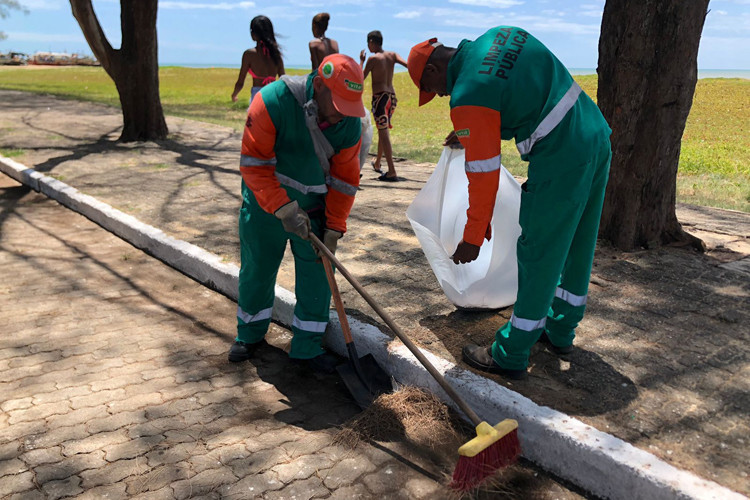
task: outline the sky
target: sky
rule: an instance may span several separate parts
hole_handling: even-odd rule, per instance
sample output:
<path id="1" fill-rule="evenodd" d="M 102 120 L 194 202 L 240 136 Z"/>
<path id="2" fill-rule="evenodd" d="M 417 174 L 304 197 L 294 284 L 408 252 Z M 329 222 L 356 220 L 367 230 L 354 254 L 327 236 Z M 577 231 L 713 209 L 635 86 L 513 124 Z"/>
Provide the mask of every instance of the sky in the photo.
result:
<path id="1" fill-rule="evenodd" d="M 265 15 L 271 19 L 283 52 L 286 66 L 304 68 L 310 65 L 308 42 L 312 39 L 311 20 L 316 13 L 326 10 L 331 16 L 327 36 L 339 41 L 340 51 L 358 59 L 359 51 L 366 48 L 366 34 L 372 30 L 380 30 L 384 38 L 384 49 L 396 51 L 406 59 L 411 46 L 435 35 L 445 45 L 456 46 L 463 38 L 474 39 L 492 26 L 511 25 L 523 27 L 548 46 L 568 68 L 595 68 L 597 64 L 597 48 L 604 0 L 446 0 L 442 1 L 390 0 L 332 0 L 318 2 L 307 0 L 279 0 L 227 1 L 193 0 L 175 1 L 159 0 L 157 23 L 160 64 L 239 66 L 243 51 L 255 45 L 249 37 L 249 21 L 256 15 Z M 28 14 L 13 10 L 8 18 L 0 20 L 0 28 L 9 38 L 0 42 L 0 52 L 17 51 L 33 54 L 38 51 L 47 51 L 91 54 L 67 0 L 19 0 L 28 10 Z M 750 70 L 750 0 L 711 0 L 700 46 L 698 61 L 698 69 L 731 69 Z M 116 48 L 120 45 L 120 0 L 93 0 L 93 5 L 110 43 Z"/>

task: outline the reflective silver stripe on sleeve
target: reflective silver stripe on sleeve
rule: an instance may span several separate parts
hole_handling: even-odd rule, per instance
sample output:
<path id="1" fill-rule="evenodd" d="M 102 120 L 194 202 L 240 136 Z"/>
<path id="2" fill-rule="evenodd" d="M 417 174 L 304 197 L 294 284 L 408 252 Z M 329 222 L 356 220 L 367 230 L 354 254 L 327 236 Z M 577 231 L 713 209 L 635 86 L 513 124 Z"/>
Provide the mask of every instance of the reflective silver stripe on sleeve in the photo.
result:
<path id="1" fill-rule="evenodd" d="M 328 323 L 327 322 L 309 321 L 305 321 L 301 320 L 295 315 L 293 319 L 292 326 L 305 331 L 321 333 L 324 332 Z"/>
<path id="2" fill-rule="evenodd" d="M 275 166 L 277 162 L 275 157 L 270 159 L 262 159 L 248 155 L 243 154 L 241 157 L 240 166 L 250 166 L 248 167 L 257 166 Z"/>
<path id="3" fill-rule="evenodd" d="M 291 178 L 277 172 L 275 174 L 277 178 L 281 184 L 292 188 L 304 194 L 312 193 L 325 194 L 328 190 L 325 184 L 321 185 L 306 185 L 299 182 Z"/>
<path id="4" fill-rule="evenodd" d="M 248 323 L 261 321 L 266 320 L 271 318 L 272 312 L 272 308 L 264 309 L 252 315 L 242 310 L 240 306 L 238 306 L 237 311 L 237 317 L 247 324 Z"/>
<path id="5" fill-rule="evenodd" d="M 513 314 L 511 318 L 511 325 L 516 328 L 522 330 L 530 332 L 544 327 L 546 323 L 547 316 L 539 320 L 531 320 L 527 319 L 519 318 Z"/>
<path id="6" fill-rule="evenodd" d="M 543 138 L 553 130 L 562 120 L 566 114 L 574 105 L 581 91 L 580 87 L 575 81 L 560 100 L 539 124 L 532 134 L 525 140 L 517 144 L 518 151 L 523 155 L 529 153 L 533 147 L 535 143 Z"/>
<path id="7" fill-rule="evenodd" d="M 357 187 L 343 181 L 332 176 L 327 177 L 327 183 L 334 189 L 344 194 L 352 197 L 356 195 L 357 191 Z"/>
<path id="8" fill-rule="evenodd" d="M 468 173 L 477 173 L 481 172 L 483 173 L 496 171 L 501 168 L 501 154 L 496 156 L 488 159 L 483 160 L 465 161 L 465 171 Z"/>
<path id="9" fill-rule="evenodd" d="M 555 291 L 555 297 L 559 298 L 564 301 L 574 306 L 584 306 L 587 302 L 587 295 L 581 296 L 573 294 L 559 287 Z"/>

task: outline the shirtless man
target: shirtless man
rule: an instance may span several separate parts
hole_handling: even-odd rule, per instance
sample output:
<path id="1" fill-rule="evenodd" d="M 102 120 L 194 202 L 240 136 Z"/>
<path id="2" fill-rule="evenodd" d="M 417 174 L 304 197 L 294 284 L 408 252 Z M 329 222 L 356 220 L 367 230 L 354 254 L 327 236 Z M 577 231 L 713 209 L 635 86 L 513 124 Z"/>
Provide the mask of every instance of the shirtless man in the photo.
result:
<path id="1" fill-rule="evenodd" d="M 392 127 L 391 118 L 397 104 L 397 100 L 393 86 L 393 76 L 395 62 L 405 67 L 407 63 L 400 55 L 391 51 L 384 51 L 382 47 L 383 38 L 380 31 L 374 30 L 367 35 L 368 49 L 372 54 L 365 65 L 366 51 L 362 50 L 360 54 L 360 62 L 363 68 L 365 78 L 372 73 L 372 112 L 378 131 L 378 151 L 376 160 L 372 164 L 374 170 L 382 175 L 377 180 L 389 182 L 394 182 L 400 180 L 397 176 L 393 160 L 389 131 Z M 388 167 L 388 171 L 384 173 L 380 170 L 381 159 L 384 154 Z"/>
<path id="2" fill-rule="evenodd" d="M 312 69 L 317 70 L 321 62 L 327 55 L 334 54 L 339 52 L 339 47 L 337 41 L 326 37 L 325 35 L 330 17 L 329 13 L 318 13 L 313 17 L 312 24 L 312 32 L 315 39 L 309 42 L 309 48 L 311 57 Z"/>

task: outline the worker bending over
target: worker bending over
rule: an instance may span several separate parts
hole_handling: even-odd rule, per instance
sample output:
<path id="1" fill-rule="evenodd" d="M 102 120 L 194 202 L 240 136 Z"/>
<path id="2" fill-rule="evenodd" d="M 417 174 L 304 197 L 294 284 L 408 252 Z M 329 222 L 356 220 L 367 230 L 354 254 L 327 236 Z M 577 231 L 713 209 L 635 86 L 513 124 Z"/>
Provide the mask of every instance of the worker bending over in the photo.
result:
<path id="1" fill-rule="evenodd" d="M 445 142 L 459 140 L 465 149 L 465 168 L 469 183 L 469 206 L 463 236 L 452 257 L 456 264 L 471 262 L 477 258 L 484 239 L 491 239 L 490 224 L 497 194 L 501 164 L 501 140 L 514 139 L 523 160 L 528 162 L 528 179 L 522 186 L 519 222 L 522 230 L 517 242 L 518 292 L 511 319 L 497 331 L 492 346 L 466 345 L 462 352 L 465 362 L 478 369 L 516 379 L 525 377 L 531 347 L 541 338 L 555 353 L 563 355 L 571 352 L 576 327 L 584 315 L 590 276 L 611 156 L 610 129 L 596 104 L 583 92 L 560 61 L 538 40 L 520 27 L 500 26 L 491 29 L 475 40 L 464 40 L 455 48 L 444 46 L 434 38 L 413 47 L 408 58 L 408 72 L 420 91 L 419 105 L 427 104 L 435 95 L 450 96 L 450 114 L 454 129 Z"/>
<path id="2" fill-rule="evenodd" d="M 240 211 L 239 230 L 241 249 L 237 337 L 229 352 L 229 361 L 236 362 L 249 359 L 266 334 L 272 314 L 276 276 L 289 240 L 295 261 L 295 285 L 296 303 L 292 325 L 293 337 L 289 356 L 316 371 L 330 373 L 335 369 L 336 359 L 322 348 L 321 341 L 328 322 L 331 294 L 323 265 L 309 240 L 310 231 L 316 234 L 333 253 L 347 228 L 346 223 L 359 183 L 360 117 L 366 114 L 362 103 L 363 75 L 361 68 L 352 58 L 337 53 L 324 58 L 318 69 L 305 77 L 285 77 L 263 88 L 251 103 L 243 136 L 241 162 L 243 204 Z M 326 142 L 330 154 L 319 155 L 322 142 Z"/>

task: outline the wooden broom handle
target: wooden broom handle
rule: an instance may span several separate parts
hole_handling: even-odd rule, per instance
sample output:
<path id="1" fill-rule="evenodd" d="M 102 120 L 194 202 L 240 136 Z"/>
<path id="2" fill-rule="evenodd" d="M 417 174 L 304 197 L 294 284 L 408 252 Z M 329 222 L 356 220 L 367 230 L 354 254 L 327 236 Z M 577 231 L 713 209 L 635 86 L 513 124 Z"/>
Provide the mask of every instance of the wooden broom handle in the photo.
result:
<path id="1" fill-rule="evenodd" d="M 320 240 L 316 235 L 310 231 L 309 235 L 312 242 L 324 255 L 339 271 L 404 344 L 425 368 L 475 425 L 479 425 L 482 421 L 478 416 L 458 394 L 455 390 L 436 369 L 413 342 L 409 339 L 393 321 L 388 313 L 386 313 L 361 285 L 338 260 L 335 256 Z"/>
<path id="2" fill-rule="evenodd" d="M 353 341 L 343 302 L 337 285 L 331 263 L 328 257 L 323 256 L 322 259 L 329 285 L 332 295 L 337 313 L 344 336 L 345 342 L 347 345 L 352 343 Z"/>

